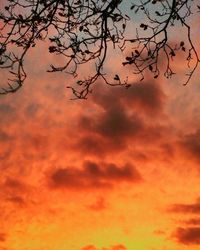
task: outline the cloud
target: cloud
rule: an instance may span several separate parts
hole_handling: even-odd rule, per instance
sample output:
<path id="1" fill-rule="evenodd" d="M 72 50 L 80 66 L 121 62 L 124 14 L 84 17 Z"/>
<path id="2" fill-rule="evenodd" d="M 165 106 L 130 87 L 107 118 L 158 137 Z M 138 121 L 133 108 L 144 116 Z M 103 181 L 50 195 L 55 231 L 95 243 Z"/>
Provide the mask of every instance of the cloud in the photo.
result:
<path id="1" fill-rule="evenodd" d="M 5 187 L 3 188 L 8 188 L 8 189 L 17 191 L 21 191 L 23 192 L 27 190 L 27 188 L 25 184 L 21 181 L 15 178 L 13 178 L 7 177 L 5 181 L 3 186 Z"/>
<path id="2" fill-rule="evenodd" d="M 198 218 L 193 218 L 183 221 L 183 223 L 189 225 L 200 226 L 200 217 L 196 217 Z"/>
<path id="3" fill-rule="evenodd" d="M 107 205 L 105 199 L 103 197 L 99 197 L 96 201 L 88 206 L 86 207 L 89 209 L 93 211 L 98 211 L 96 212 L 101 211 L 105 209 L 106 209 Z"/>
<path id="4" fill-rule="evenodd" d="M 128 90 L 124 88 L 109 88 L 108 90 L 102 91 L 100 95 L 96 91 L 94 95 L 93 101 L 98 105 L 104 108 L 105 110 L 109 108 L 120 104 L 121 105 L 127 108 L 136 110 L 146 114 L 147 115 L 151 115 L 152 113 L 157 114 L 163 111 L 164 104 L 166 99 L 166 97 L 158 83 L 154 81 L 146 79 L 146 81 L 139 83 L 133 83 L 131 87 Z"/>
<path id="5" fill-rule="evenodd" d="M 26 108 L 26 110 L 25 111 L 27 116 L 33 118 L 35 118 L 40 110 L 41 109 L 41 105 L 37 103 L 30 103 Z"/>
<path id="6" fill-rule="evenodd" d="M 29 185 L 18 178 L 16 178 L 6 177 L 4 181 L 0 186 L 0 196 L 1 194 L 3 198 L 2 201 L 12 204 L 14 206 L 21 207 L 26 207 L 30 202 L 32 197 L 33 191 L 33 190 L 30 185 Z"/>
<path id="7" fill-rule="evenodd" d="M 117 108 L 119 109 L 114 108 L 110 108 L 107 112 L 102 114 L 99 118 L 98 122 L 96 125 L 96 129 L 95 127 L 96 132 L 104 137 L 119 138 L 117 139 L 133 136 L 135 135 L 143 129 L 143 123 L 141 119 L 135 114 L 136 115 L 128 115 L 123 108 Z"/>
<path id="8" fill-rule="evenodd" d="M 1 126 L 6 124 L 7 125 L 12 123 L 14 118 L 15 119 L 16 119 L 17 109 L 9 104 L 5 102 L 6 103 L 2 103 L 1 101 L 0 108 L 1 122 Z M 2 99 L 1 100 L 2 102 Z"/>
<path id="9" fill-rule="evenodd" d="M 116 108 L 116 104 L 109 107 L 105 110 L 102 112 L 100 112 L 92 119 L 89 117 L 84 116 L 80 118 L 79 123 L 79 128 L 82 129 L 82 132 L 91 132 L 100 136 L 108 138 L 112 138 L 114 140 L 118 140 L 126 138 L 136 134 L 142 129 L 143 129 L 143 122 L 139 116 L 135 114 L 133 115 L 128 113 L 123 106 L 118 105 Z"/>
<path id="10" fill-rule="evenodd" d="M 115 246 L 114 246 L 110 249 L 113 250 L 127 250 L 127 249 L 124 245 L 120 244 Z"/>
<path id="11" fill-rule="evenodd" d="M 72 147 L 79 152 L 80 152 L 85 155 L 92 155 L 103 156 L 108 153 L 109 153 L 114 150 L 114 145 L 107 142 L 102 138 L 97 135 L 85 135 L 85 134 L 79 138 L 74 144 Z M 117 148 L 116 146 L 116 150 L 120 148 L 120 149 L 122 148 L 119 144 Z"/>
<path id="12" fill-rule="evenodd" d="M 179 146 L 180 144 L 181 148 L 190 158 L 191 160 L 191 157 L 199 162 L 200 162 L 200 128 L 193 133 L 186 135 L 179 141 Z"/>
<path id="13" fill-rule="evenodd" d="M 83 250 L 127 250 L 127 249 L 123 244 L 120 244 L 116 245 L 109 247 L 98 248 L 93 245 L 89 245 L 82 248 L 80 249 Z"/>
<path id="14" fill-rule="evenodd" d="M 12 196 L 8 198 L 7 197 L 7 201 L 8 201 L 21 206 L 25 205 L 25 201 L 24 198 L 23 198 L 19 196 Z"/>
<path id="15" fill-rule="evenodd" d="M 97 250 L 97 248 L 93 245 L 90 245 L 86 246 L 80 249 L 83 250 Z"/>
<path id="16" fill-rule="evenodd" d="M 94 162 L 90 161 L 85 161 L 81 169 L 73 167 L 63 168 L 59 168 L 53 171 L 50 175 L 50 186 L 54 188 L 77 189 L 100 188 L 112 188 L 116 183 L 118 184 L 122 182 L 126 182 L 133 183 L 140 181 L 142 179 L 138 171 L 133 165 L 129 164 L 125 164 L 124 166 L 120 167 L 112 163 L 104 163 L 98 164 Z"/>
<path id="17" fill-rule="evenodd" d="M 179 227 L 181 228 L 177 228 L 176 232 L 172 235 L 177 239 L 178 242 L 187 245 L 200 244 L 200 227 L 191 227 L 185 228 Z"/>
<path id="18" fill-rule="evenodd" d="M 165 97 L 158 84 L 145 82 L 141 84 L 133 84 L 129 91 L 123 88 L 110 88 L 100 92 L 100 94 L 95 94 L 92 99 L 93 107 L 96 112 L 91 113 L 88 115 L 80 115 L 77 120 L 77 131 L 79 131 L 79 135 L 75 139 L 73 148 L 84 155 L 90 155 L 103 156 L 113 152 L 121 152 L 125 150 L 129 147 L 131 140 L 131 145 L 133 144 L 141 145 L 149 143 L 153 141 L 155 143 L 161 139 L 166 133 L 166 127 L 160 124 L 160 121 L 156 120 L 156 118 L 162 116 Z M 153 118 L 153 122 L 148 122 Z"/>
<path id="19" fill-rule="evenodd" d="M 129 91 L 125 92 L 125 91 L 126 90 L 122 91 L 123 96 L 123 100 L 122 100 L 127 107 L 134 108 L 143 111 L 146 115 L 150 115 L 153 113 L 158 115 L 159 113 L 163 111 L 164 105 L 166 98 L 166 97 L 158 83 L 154 82 L 147 81 L 142 83 L 143 84 L 137 83 L 133 84 Z"/>
<path id="20" fill-rule="evenodd" d="M 0 130 L 0 142 L 6 142 L 11 140 L 12 138 L 8 133 L 3 131 L 4 130 Z"/>
<path id="21" fill-rule="evenodd" d="M 0 242 L 5 242 L 6 240 L 6 234 L 4 233 L 0 233 Z"/>
<path id="22" fill-rule="evenodd" d="M 7 104 L 1 104 L 0 107 L 0 113 L 3 113 L 5 115 L 9 115 L 13 113 L 14 111 L 15 113 L 15 110 L 11 105 Z"/>
<path id="23" fill-rule="evenodd" d="M 24 157 L 29 160 L 41 160 L 46 159 L 49 155 L 48 156 L 49 149 L 51 145 L 49 142 L 50 141 L 48 136 L 44 135 L 41 131 L 34 134 L 33 132 L 31 135 L 25 134 L 23 139 L 22 140 L 23 146 L 28 148 L 28 150 L 23 153 Z"/>
<path id="24" fill-rule="evenodd" d="M 200 244 L 200 217 L 197 216 L 200 214 L 200 198 L 198 198 L 195 203 L 187 204 L 174 204 L 169 207 L 169 212 L 178 213 L 185 215 L 194 215 L 198 217 L 180 220 L 178 222 L 185 226 L 187 227 L 181 227 L 177 228 L 175 232 L 171 236 L 177 239 L 180 243 L 188 245 L 191 244 Z"/>
<path id="25" fill-rule="evenodd" d="M 173 204 L 173 205 L 169 207 L 169 211 L 171 212 L 180 213 L 187 213 L 200 214 L 200 198 L 198 198 L 196 202 L 192 204 Z"/>

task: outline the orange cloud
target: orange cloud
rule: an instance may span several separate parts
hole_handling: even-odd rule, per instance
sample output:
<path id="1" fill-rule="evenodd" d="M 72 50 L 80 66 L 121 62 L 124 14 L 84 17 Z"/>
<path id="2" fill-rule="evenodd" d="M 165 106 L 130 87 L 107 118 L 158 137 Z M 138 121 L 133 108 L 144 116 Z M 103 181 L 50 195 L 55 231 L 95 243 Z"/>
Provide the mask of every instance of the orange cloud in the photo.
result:
<path id="1" fill-rule="evenodd" d="M 53 188 L 78 189 L 83 190 L 90 188 L 94 189 L 99 188 L 112 188 L 116 183 L 118 184 L 122 182 L 128 182 L 132 183 L 141 181 L 141 177 L 139 173 L 135 167 L 131 164 L 127 164 L 119 168 L 116 164 L 110 163 L 98 163 L 90 161 L 86 161 L 83 163 L 82 170 L 74 167 L 63 168 L 59 168 L 53 171 L 50 176 L 49 179 L 50 186 Z"/>
<path id="2" fill-rule="evenodd" d="M 128 90 L 124 88 L 110 88 L 104 91 L 101 90 L 101 94 L 94 93 L 93 101 L 98 105 L 107 110 L 113 107 L 121 106 L 126 107 L 126 109 L 136 110 L 146 114 L 148 116 L 153 114 L 158 116 L 161 111 L 162 113 L 166 101 L 166 97 L 162 89 L 159 84 L 150 78 L 146 78 L 146 80 L 141 83 L 136 82 L 132 83 L 131 87 Z"/>
<path id="3" fill-rule="evenodd" d="M 102 249 L 97 248 L 93 245 L 89 245 L 85 247 L 84 247 L 80 250 L 127 250 L 127 248 L 123 245 L 121 244 L 119 244 L 108 248 L 106 247 L 100 248 Z"/>
<path id="4" fill-rule="evenodd" d="M 189 225 L 200 226 L 200 217 L 196 217 L 198 218 L 193 218 L 183 221 L 184 224 Z"/>
<path id="5" fill-rule="evenodd" d="M 160 120 L 163 116 L 164 104 L 166 99 L 164 94 L 159 85 L 152 82 L 145 82 L 141 84 L 135 83 L 129 90 L 114 88 L 106 89 L 99 94 L 95 94 L 92 98 L 94 112 L 91 119 L 91 115 L 80 114 L 77 118 L 77 130 L 79 133 L 74 139 L 74 144 L 73 148 L 84 155 L 104 156 L 119 151 L 125 151 L 132 140 L 137 144 L 150 143 L 153 139 L 154 143 L 162 138 L 166 133 L 166 127 L 160 124 Z M 148 121 L 152 119 L 152 114 L 154 119 L 153 123 Z"/>
<path id="6" fill-rule="evenodd" d="M 91 245 L 89 245 L 84 247 L 80 250 L 97 250 L 95 246 Z"/>
<path id="7" fill-rule="evenodd" d="M 169 211 L 179 213 L 185 213 L 183 214 L 189 213 L 196 214 L 200 214 L 200 198 L 198 198 L 196 202 L 197 203 L 189 204 L 176 204 L 172 205 L 169 209 Z"/>
<path id="8" fill-rule="evenodd" d="M 200 162 L 200 129 L 197 129 L 195 132 L 188 134 L 185 135 L 180 139 L 179 144 L 181 147 L 182 151 L 188 155 L 188 156 L 193 158 L 195 160 L 199 162 Z"/>
<path id="9" fill-rule="evenodd" d="M 200 212 L 200 199 L 198 198 L 195 203 L 189 204 L 174 204 L 169 207 L 169 212 L 172 212 L 176 214 L 180 214 L 183 216 L 178 221 L 179 224 L 183 224 L 185 226 L 178 227 L 172 235 L 172 238 L 177 240 L 180 243 L 187 245 L 191 245 L 200 244 L 200 229 L 199 224 L 200 226 L 200 220 L 199 216 Z M 192 218 L 188 219 L 188 215 L 192 215 Z M 193 216 L 195 215 L 195 219 Z M 186 217 L 186 219 L 183 218 Z"/>
<path id="10" fill-rule="evenodd" d="M 106 209 L 107 205 L 105 199 L 103 197 L 99 197 L 96 201 L 95 203 L 91 204 L 88 206 L 87 205 L 88 209 L 89 209 L 93 211 L 101 211 L 105 209 Z"/>
<path id="11" fill-rule="evenodd" d="M 178 241 L 178 242 L 187 245 L 191 245 L 195 244 L 196 245 L 200 245 L 200 227 L 189 227 L 187 228 L 177 228 L 176 233 L 175 231 L 174 236 Z"/>
<path id="12" fill-rule="evenodd" d="M 2 242 L 6 241 L 6 234 L 4 233 L 0 233 L 0 242 Z"/>

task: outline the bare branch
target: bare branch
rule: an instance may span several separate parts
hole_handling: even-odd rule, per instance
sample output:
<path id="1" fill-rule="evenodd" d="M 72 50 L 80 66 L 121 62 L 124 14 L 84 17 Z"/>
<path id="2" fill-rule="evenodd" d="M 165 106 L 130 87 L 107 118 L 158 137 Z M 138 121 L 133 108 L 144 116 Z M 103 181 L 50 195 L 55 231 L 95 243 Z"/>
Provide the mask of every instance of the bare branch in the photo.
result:
<path id="1" fill-rule="evenodd" d="M 112 80 L 107 76 L 104 68 L 111 48 L 116 49 L 120 49 L 125 58 L 122 64 L 132 66 L 134 74 L 139 74 L 142 80 L 146 70 L 151 71 L 155 79 L 158 77 L 162 70 L 160 66 L 161 60 L 166 62 L 166 67 L 163 72 L 165 77 L 169 78 L 175 73 L 171 63 L 179 50 L 186 54 L 186 60 L 190 69 L 187 80 L 184 84 L 188 83 L 199 65 L 199 56 L 192 38 L 190 20 L 193 16 L 193 11 L 199 12 L 199 7 L 191 0 L 137 0 L 129 6 L 126 1 L 120 0 L 12 0 L 6 0 L 4 10 L 0 11 L 0 69 L 4 69 L 10 72 L 11 76 L 8 80 L 8 86 L 1 89 L 0 94 L 6 94 L 16 92 L 23 84 L 26 78 L 26 74 L 24 69 L 27 52 L 32 48 L 36 47 L 38 41 L 48 41 L 49 46 L 48 48 L 49 52 L 63 58 L 65 64 L 59 65 L 50 64 L 49 72 L 64 72 L 70 74 L 77 79 L 75 84 L 68 86 L 72 91 L 76 99 L 77 98 L 85 99 L 91 91 L 94 84 L 100 79 L 109 85 L 122 85 L 129 88 L 128 78 L 122 80 L 118 72 L 115 73 Z M 172 28 L 185 30 L 186 40 L 174 41 L 170 35 Z M 93 65 L 93 69 L 90 76 L 86 76 L 82 79 L 79 79 L 78 75 L 84 65 Z M 132 26 L 135 18 L 139 19 L 142 14 L 146 18 L 140 23 L 138 28 L 130 34 L 128 27 Z"/>

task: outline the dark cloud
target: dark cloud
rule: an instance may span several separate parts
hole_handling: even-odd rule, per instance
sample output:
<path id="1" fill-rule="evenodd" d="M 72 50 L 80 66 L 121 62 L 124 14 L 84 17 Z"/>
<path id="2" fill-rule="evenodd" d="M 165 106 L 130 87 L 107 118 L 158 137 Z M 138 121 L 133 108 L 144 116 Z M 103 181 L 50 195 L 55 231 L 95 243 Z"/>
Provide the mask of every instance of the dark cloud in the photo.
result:
<path id="1" fill-rule="evenodd" d="M 159 86 L 153 83 L 145 83 L 140 84 L 134 84 L 130 90 L 113 88 L 109 88 L 109 90 L 102 93 L 101 95 L 95 96 L 93 101 L 101 108 L 102 112 L 99 112 L 97 116 L 92 119 L 88 117 L 82 117 L 80 120 L 80 126 L 86 130 L 92 131 L 104 137 L 119 138 L 125 138 L 130 137 L 136 135 L 145 129 L 146 125 L 143 118 L 140 114 L 146 113 L 151 116 L 150 110 L 154 110 L 154 117 L 155 119 L 156 110 L 162 110 L 163 108 L 162 104 L 164 95 L 161 90 Z"/>
<path id="2" fill-rule="evenodd" d="M 101 165 L 90 161 L 86 161 L 81 169 L 75 168 L 60 168 L 55 170 L 50 176 L 50 185 L 55 188 L 77 189 L 100 188 L 111 188 L 117 183 L 124 182 L 128 182 L 132 183 L 136 182 L 141 181 L 141 177 L 139 173 L 133 165 L 129 164 L 124 165 L 123 167 L 119 167 L 114 164 L 101 163 Z"/>
<path id="3" fill-rule="evenodd" d="M 85 155 L 96 155 L 100 156 L 109 154 L 115 152 L 121 152 L 125 150 L 129 147 L 137 145 L 150 145 L 153 141 L 154 145 L 161 143 L 164 136 L 165 139 L 168 129 L 166 127 L 158 124 L 150 125 L 147 123 L 140 117 L 136 114 L 129 114 L 124 110 L 118 110 L 120 109 L 112 110 L 112 109 L 99 115 L 96 119 L 90 119 L 85 117 L 80 121 L 78 130 L 80 131 L 81 136 L 76 140 L 74 144 L 74 148 L 79 152 Z"/>
<path id="4" fill-rule="evenodd" d="M 15 112 L 15 110 L 11 105 L 7 104 L 0 104 L 0 113 L 2 114 L 3 113 L 5 115 L 9 115 L 14 112 Z"/>
<path id="5" fill-rule="evenodd" d="M 1 123 L 1 126 L 6 125 L 4 124 L 9 125 L 13 122 L 13 119 L 15 119 L 15 121 L 18 121 L 18 117 L 16 117 L 16 115 L 18 112 L 18 110 L 14 107 L 9 104 L 5 103 L 1 103 L 0 106 Z"/>
<path id="6" fill-rule="evenodd" d="M 189 156 L 198 161 L 199 163 L 200 161 L 200 128 L 193 133 L 186 135 L 179 141 L 179 144 L 184 152 L 185 153 Z"/>
<path id="7" fill-rule="evenodd" d="M 92 117 L 81 117 L 80 121 L 79 122 L 79 128 L 84 132 L 92 132 L 103 137 L 115 139 L 123 139 L 136 134 L 141 130 L 143 129 L 143 122 L 136 114 L 132 115 L 128 114 L 126 110 L 122 107 L 121 106 L 117 107 L 109 107 L 107 111 L 99 112 L 97 116 L 92 119 L 90 118 Z"/>
<path id="8" fill-rule="evenodd" d="M 8 177 L 7 179 L 6 177 L 6 179 L 3 186 L 6 188 L 13 190 L 20 191 L 25 191 L 26 189 L 25 184 L 21 181 L 17 179 Z"/>
<path id="9" fill-rule="evenodd" d="M 36 117 L 41 108 L 41 105 L 37 103 L 32 103 L 27 106 L 25 111 L 28 117 L 36 118 L 35 117 L 35 115 Z"/>
<path id="10" fill-rule="evenodd" d="M 174 236 L 178 242 L 187 245 L 191 245 L 195 244 L 200 245 L 200 227 L 193 227 L 183 228 L 179 227 L 181 228 L 177 228 L 176 232 L 173 234 L 173 238 Z"/>
<path id="11" fill-rule="evenodd" d="M 12 136 L 8 135 L 10 134 L 2 130 L 0 130 L 0 142 L 6 142 L 11 140 L 12 138 Z"/>
<path id="12" fill-rule="evenodd" d="M 160 113 L 163 109 L 163 107 L 166 97 L 161 88 L 156 82 L 148 81 L 140 83 L 133 83 L 131 87 L 128 90 L 124 88 L 110 88 L 106 91 L 101 91 L 101 92 L 100 96 L 99 93 L 94 95 L 94 102 L 102 107 L 106 110 L 112 107 L 120 104 L 121 105 L 132 110 L 133 109 L 137 109 L 135 110 L 148 114 L 146 115 L 151 115 L 152 113 L 156 114 Z"/>
<path id="13" fill-rule="evenodd" d="M 163 108 L 166 97 L 162 91 L 160 86 L 155 82 L 144 82 L 141 84 L 133 84 L 131 88 L 127 91 L 125 93 L 125 89 L 122 93 L 123 95 L 123 100 L 122 100 L 125 104 L 127 106 L 131 108 L 135 108 L 140 110 L 148 115 L 154 114 L 154 115 L 159 113 L 163 111 Z"/>
<path id="14" fill-rule="evenodd" d="M 128 115 L 124 109 L 119 109 L 112 108 L 114 109 L 110 109 L 105 113 L 99 117 L 98 123 L 96 125 L 96 132 L 104 137 L 119 138 L 124 138 L 136 135 L 139 132 L 143 129 L 143 123 L 141 119 L 135 114 L 134 116 L 132 115 Z"/>
<path id="15" fill-rule="evenodd" d="M 13 196 L 8 198 L 7 197 L 7 201 L 8 201 L 21 206 L 24 205 L 25 205 L 25 201 L 24 198 L 23 198 L 19 196 Z"/>
<path id="16" fill-rule="evenodd" d="M 173 205 L 169 207 L 169 211 L 171 212 L 180 213 L 189 213 L 200 214 L 200 198 L 198 198 L 196 202 L 197 203 L 189 204 L 173 204 Z"/>
<path id="17" fill-rule="evenodd" d="M 179 242 L 187 245 L 192 244 L 200 244 L 200 217 L 198 217 L 199 213 L 200 215 L 200 198 L 198 198 L 195 203 L 187 204 L 173 204 L 173 205 L 169 207 L 169 211 L 175 213 L 179 213 L 185 215 L 196 215 L 198 216 L 196 218 L 191 218 L 183 220 L 179 220 L 179 223 L 186 226 L 186 225 L 189 227 L 183 228 L 181 227 L 177 228 L 177 229 L 173 235 Z"/>
<path id="18" fill-rule="evenodd" d="M 93 155 L 102 156 L 106 154 L 106 151 L 110 151 L 112 148 L 110 145 L 102 140 L 103 139 L 99 137 L 94 135 L 88 136 L 84 135 L 86 136 L 81 137 L 73 146 L 73 148 L 77 149 L 79 153 L 79 151 L 85 155 Z"/>
<path id="19" fill-rule="evenodd" d="M 2 194 L 5 198 L 4 200 L 7 202 L 9 202 L 14 205 L 19 206 L 25 206 L 30 199 L 31 197 L 31 186 L 28 185 L 21 180 L 20 180 L 16 178 L 7 177 L 0 187 L 1 192 Z"/>
<path id="20" fill-rule="evenodd" d="M 124 151 L 130 144 L 131 139 L 131 144 L 146 143 L 155 142 L 161 139 L 166 133 L 166 128 L 155 121 L 152 123 L 148 123 L 148 119 L 145 118 L 144 114 L 152 118 L 152 114 L 150 109 L 153 113 L 154 120 L 158 114 L 157 109 L 159 112 L 163 109 L 162 105 L 164 96 L 158 85 L 149 83 L 145 83 L 143 84 L 135 84 L 130 92 L 126 92 L 130 90 L 112 88 L 107 91 L 103 92 L 99 95 L 94 97 L 93 101 L 97 107 L 98 112 L 93 113 L 92 117 L 84 115 L 79 117 L 77 130 L 80 131 L 81 136 L 77 138 L 74 144 L 74 148 L 85 155 L 85 154 L 94 155 L 99 155 L 101 156 L 116 151 Z M 146 96 L 150 95 L 147 99 Z"/>

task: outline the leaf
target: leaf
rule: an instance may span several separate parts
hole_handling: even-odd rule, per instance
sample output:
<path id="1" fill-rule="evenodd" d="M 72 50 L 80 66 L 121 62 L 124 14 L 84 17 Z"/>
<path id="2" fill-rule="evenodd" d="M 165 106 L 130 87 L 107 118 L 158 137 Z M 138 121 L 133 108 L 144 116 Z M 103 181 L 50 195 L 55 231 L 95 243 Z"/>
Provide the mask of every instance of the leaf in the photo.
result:
<path id="1" fill-rule="evenodd" d="M 152 71 L 153 69 L 152 65 L 149 65 L 149 70 Z"/>
<path id="2" fill-rule="evenodd" d="M 54 46 L 50 46 L 49 48 L 49 52 L 52 53 L 54 53 L 56 51 L 56 47 Z"/>
<path id="3" fill-rule="evenodd" d="M 135 50 L 136 55 L 139 55 L 140 54 L 138 50 Z"/>
<path id="4" fill-rule="evenodd" d="M 157 11 L 155 11 L 155 13 L 157 16 L 161 16 L 161 14 Z"/>
<path id="5" fill-rule="evenodd" d="M 143 23 L 139 26 L 145 30 L 149 27 L 145 24 Z"/>
<path id="6" fill-rule="evenodd" d="M 131 87 L 131 84 L 127 84 L 125 85 L 126 89 L 127 89 Z"/>
<path id="7" fill-rule="evenodd" d="M 175 52 L 173 51 L 175 50 L 171 50 L 170 54 L 172 57 L 176 56 Z"/>
<path id="8" fill-rule="evenodd" d="M 82 80 L 78 80 L 76 83 L 81 86 L 83 82 Z"/>
<path id="9" fill-rule="evenodd" d="M 114 78 L 114 80 L 120 81 L 118 80 L 120 80 L 119 75 L 116 74 Z"/>
<path id="10" fill-rule="evenodd" d="M 127 55 L 126 59 L 127 61 L 131 61 L 132 59 L 132 57 L 128 57 Z"/>

